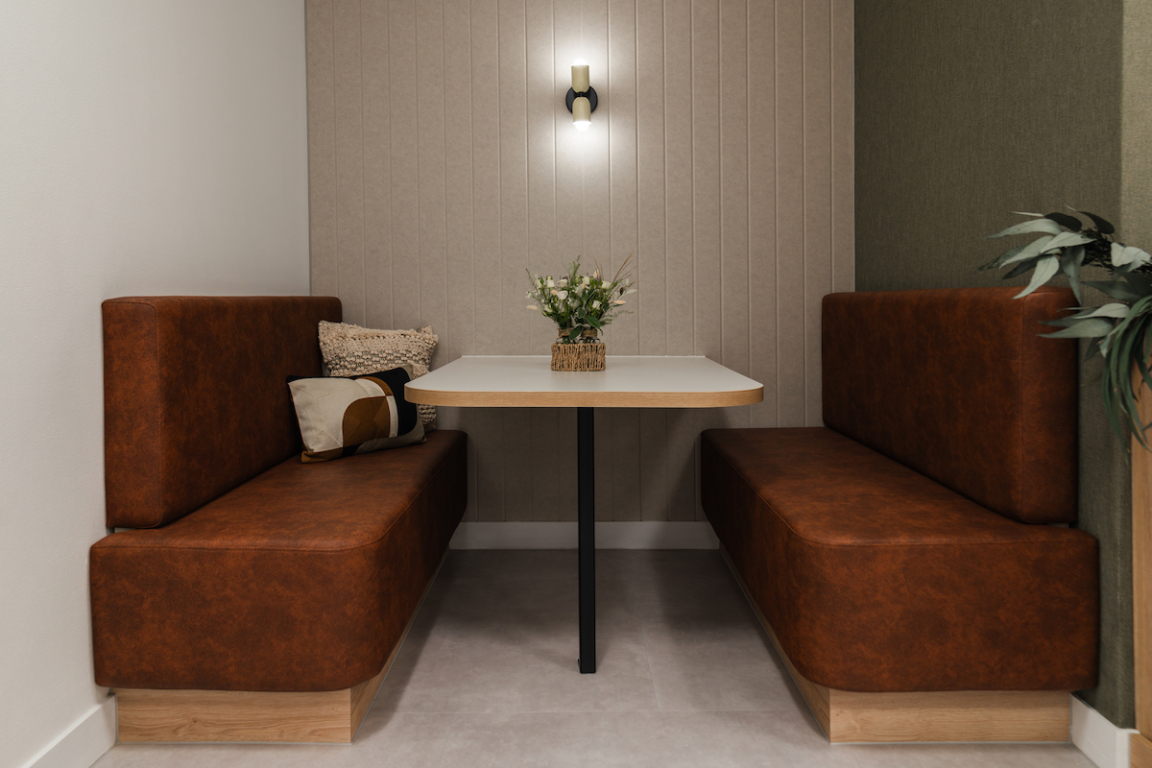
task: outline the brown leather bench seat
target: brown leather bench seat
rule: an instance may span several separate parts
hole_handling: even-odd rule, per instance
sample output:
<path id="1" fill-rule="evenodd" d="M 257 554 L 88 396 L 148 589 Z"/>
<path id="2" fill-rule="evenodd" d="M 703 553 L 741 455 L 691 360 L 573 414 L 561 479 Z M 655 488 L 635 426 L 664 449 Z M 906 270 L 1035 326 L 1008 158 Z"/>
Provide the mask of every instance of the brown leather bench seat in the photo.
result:
<path id="1" fill-rule="evenodd" d="M 443 555 L 465 504 L 466 441 L 462 432 L 435 431 L 424 444 L 309 466 L 293 457 L 185 517 L 162 528 L 119 532 L 97 543 L 91 551 L 93 617 L 97 683 L 110 687 L 258 691 L 324 691 L 348 688 L 377 674 L 404 630 Z"/>
<path id="2" fill-rule="evenodd" d="M 741 541 L 729 552 L 797 670 L 810 681 L 846 691 L 1075 690 L 1095 685 L 1096 539 L 1078 530 L 1016 523 L 992 512 L 871 449 L 828 428 L 709 430 L 702 435 L 702 470 L 710 486 L 709 518 L 723 542 Z"/>
<path id="3" fill-rule="evenodd" d="M 810 706 L 832 741 L 1068 740 L 1070 693 L 1096 684 L 1099 598 L 1097 541 L 1075 526 L 1077 489 L 1076 343 L 1038 337 L 1050 328 L 1040 324 L 1075 302 L 1069 290 L 1045 288 L 1018 300 L 1014 287 L 835 294 L 824 297 L 822 312 L 822 427 L 707 430 L 701 437 L 701 502 L 726 555 Z"/>
<path id="4" fill-rule="evenodd" d="M 90 548 L 90 577 L 96 683 L 115 689 L 120 741 L 350 741 L 363 718 L 464 513 L 467 498 L 466 435 L 449 429 L 430 432 L 425 443 L 319 463 L 300 463 L 301 440 L 286 378 L 322 375 L 317 322 L 342 320 L 340 300 L 326 297 L 150 297 L 104 301 L 106 522 L 116 531 Z"/>

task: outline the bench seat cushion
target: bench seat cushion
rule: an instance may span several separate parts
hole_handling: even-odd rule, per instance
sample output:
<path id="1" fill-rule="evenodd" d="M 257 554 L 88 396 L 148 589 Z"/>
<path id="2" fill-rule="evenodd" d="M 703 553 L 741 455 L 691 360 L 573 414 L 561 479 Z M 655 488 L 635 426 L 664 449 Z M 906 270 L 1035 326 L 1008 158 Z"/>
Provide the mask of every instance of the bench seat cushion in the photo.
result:
<path id="1" fill-rule="evenodd" d="M 408 623 L 453 534 L 466 506 L 466 436 L 460 431 L 436 431 L 422 444 L 307 466 L 294 456 L 164 528 L 116 532 L 93 546 L 90 560 L 96 681 L 108 687 L 266 691 L 317 691 L 346 689 L 377 674 Z"/>
<path id="2" fill-rule="evenodd" d="M 865 692 L 979 690 L 1078 690 L 1095 686 L 1098 600 L 1097 541 L 1078 529 L 1018 523 L 996 514 L 869 448 L 828 428 L 706 430 L 701 437 L 701 491 L 704 510 L 796 669 L 809 680 L 834 689 Z"/>

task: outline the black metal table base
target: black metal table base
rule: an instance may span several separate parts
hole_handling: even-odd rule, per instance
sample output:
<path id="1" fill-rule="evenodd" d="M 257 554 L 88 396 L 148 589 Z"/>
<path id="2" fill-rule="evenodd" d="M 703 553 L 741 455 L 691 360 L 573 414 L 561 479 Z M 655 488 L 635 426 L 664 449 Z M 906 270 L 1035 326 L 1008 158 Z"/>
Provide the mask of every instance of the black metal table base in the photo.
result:
<path id="1" fill-rule="evenodd" d="M 578 444 L 578 535 L 579 589 L 579 667 L 582 674 L 596 673 L 595 613 L 595 566 L 594 495 L 595 491 L 594 470 L 595 457 L 594 444 L 594 408 L 580 406 L 577 410 Z"/>

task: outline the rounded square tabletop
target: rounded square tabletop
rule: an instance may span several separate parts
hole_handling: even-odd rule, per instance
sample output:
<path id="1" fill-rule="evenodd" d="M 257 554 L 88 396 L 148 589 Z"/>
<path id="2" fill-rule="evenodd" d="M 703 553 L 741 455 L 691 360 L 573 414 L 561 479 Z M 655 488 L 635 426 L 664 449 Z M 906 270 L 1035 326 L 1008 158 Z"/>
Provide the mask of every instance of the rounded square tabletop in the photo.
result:
<path id="1" fill-rule="evenodd" d="M 702 356 L 607 356 L 605 371 L 587 372 L 551 371 L 551 356 L 464 356 L 405 385 L 405 396 L 411 402 L 434 405 L 474 407 L 617 407 L 644 408 L 730 407 L 760 402 L 763 398 L 763 385 Z"/>

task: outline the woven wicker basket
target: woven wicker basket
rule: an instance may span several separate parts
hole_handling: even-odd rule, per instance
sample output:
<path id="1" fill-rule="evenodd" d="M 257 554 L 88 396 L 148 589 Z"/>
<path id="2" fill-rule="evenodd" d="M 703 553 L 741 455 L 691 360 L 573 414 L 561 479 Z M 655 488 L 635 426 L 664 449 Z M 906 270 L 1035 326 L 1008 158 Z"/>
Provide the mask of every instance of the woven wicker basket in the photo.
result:
<path id="1" fill-rule="evenodd" d="M 552 350 L 551 371 L 603 371 L 605 367 L 605 353 L 606 345 L 600 341 L 592 343 L 553 343 Z"/>

